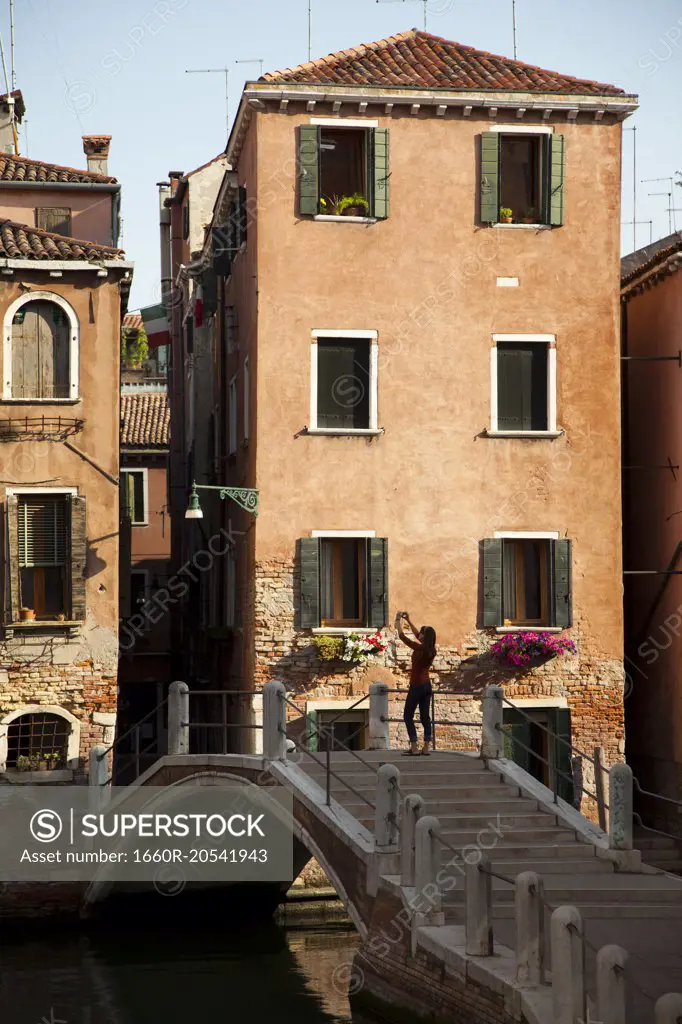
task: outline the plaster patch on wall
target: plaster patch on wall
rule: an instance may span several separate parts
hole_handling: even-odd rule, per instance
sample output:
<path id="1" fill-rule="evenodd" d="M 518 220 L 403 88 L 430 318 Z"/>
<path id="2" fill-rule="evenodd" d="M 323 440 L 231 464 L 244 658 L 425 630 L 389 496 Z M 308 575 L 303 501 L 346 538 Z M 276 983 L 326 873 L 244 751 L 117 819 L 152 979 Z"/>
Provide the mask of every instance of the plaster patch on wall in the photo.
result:
<path id="1" fill-rule="evenodd" d="M 496 282 L 498 287 L 519 287 L 519 277 L 497 277 Z"/>

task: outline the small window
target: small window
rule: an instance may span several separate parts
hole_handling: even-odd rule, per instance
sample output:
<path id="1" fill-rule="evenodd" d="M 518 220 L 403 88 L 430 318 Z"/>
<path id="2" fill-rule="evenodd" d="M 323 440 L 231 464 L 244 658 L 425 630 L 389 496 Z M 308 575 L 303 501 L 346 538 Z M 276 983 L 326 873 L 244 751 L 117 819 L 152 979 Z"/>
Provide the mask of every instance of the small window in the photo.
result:
<path id="1" fill-rule="evenodd" d="M 502 546 L 503 558 L 503 612 L 505 625 L 549 625 L 551 617 L 549 591 L 549 541 L 540 539 L 505 539 Z"/>
<path id="2" fill-rule="evenodd" d="M 320 573 L 321 625 L 326 626 L 364 626 L 366 619 L 365 584 L 366 542 L 364 538 L 331 538 L 320 540 Z"/>
<path id="3" fill-rule="evenodd" d="M 13 318 L 11 341 L 11 399 L 67 399 L 71 397 L 70 378 L 70 322 L 63 309 L 55 303 L 48 301 L 32 301 L 22 305 Z"/>
<path id="4" fill-rule="evenodd" d="M 362 750 L 367 748 L 367 738 L 369 712 L 364 710 L 355 710 L 344 712 L 340 710 L 319 710 L 316 715 L 317 743 L 317 752 L 323 752 L 328 749 L 335 750 L 349 749 L 354 750 Z"/>
<path id="5" fill-rule="evenodd" d="M 148 524 L 147 495 L 147 474 L 145 469 L 121 470 L 121 491 L 122 513 L 125 518 L 130 518 L 132 526 L 143 526 Z"/>
<path id="6" fill-rule="evenodd" d="M 317 416 L 313 427 L 329 429 L 369 429 L 371 425 L 370 418 L 370 403 L 371 387 L 370 362 L 371 342 L 367 339 L 358 340 L 342 339 L 319 339 L 317 343 Z"/>
<path id="7" fill-rule="evenodd" d="M 548 345 L 540 342 L 525 343 L 497 342 L 497 429 L 501 431 L 545 431 L 550 430 L 548 404 Z"/>
<path id="8" fill-rule="evenodd" d="M 229 418 L 229 444 L 228 453 L 232 455 L 236 453 L 237 447 L 237 381 L 235 376 L 229 381 L 228 392 Z"/>
<path id="9" fill-rule="evenodd" d="M 21 608 L 34 610 L 36 619 L 55 619 L 68 614 L 69 602 L 68 550 L 69 546 L 67 500 L 64 495 L 44 496 L 19 496 L 18 505 L 18 558 Z"/>
<path id="10" fill-rule="evenodd" d="M 299 213 L 306 215 L 352 216 L 387 218 L 389 210 L 389 129 L 344 125 L 341 121 L 338 126 L 302 125 L 299 129 Z"/>
<path id="11" fill-rule="evenodd" d="M 512 209 L 512 222 L 545 223 L 546 217 L 547 187 L 546 189 L 548 159 L 546 135 L 522 134 L 524 135 L 502 135 L 500 141 L 500 209 Z"/>
<path id="12" fill-rule="evenodd" d="M 54 208 L 37 208 L 35 212 L 36 226 L 39 229 L 64 236 L 72 237 L 71 222 L 71 208 Z"/>
<path id="13" fill-rule="evenodd" d="M 224 322 L 227 354 L 233 354 L 237 349 L 237 332 L 236 311 L 234 306 L 230 305 L 225 307 Z"/>
<path id="14" fill-rule="evenodd" d="M 63 716 L 47 713 L 29 713 L 20 716 L 7 726 L 7 769 L 36 770 L 46 766 L 51 769 L 67 768 L 67 755 L 68 743 L 71 731 L 71 724 Z"/>

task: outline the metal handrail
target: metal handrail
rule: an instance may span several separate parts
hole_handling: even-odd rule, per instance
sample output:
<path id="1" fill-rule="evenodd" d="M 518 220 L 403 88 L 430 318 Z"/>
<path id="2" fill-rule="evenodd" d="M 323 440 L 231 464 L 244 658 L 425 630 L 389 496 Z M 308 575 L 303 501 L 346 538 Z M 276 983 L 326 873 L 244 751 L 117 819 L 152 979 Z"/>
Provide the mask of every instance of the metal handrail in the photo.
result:
<path id="1" fill-rule="evenodd" d="M 662 794 L 655 793 L 642 788 L 637 778 L 633 776 L 633 785 L 641 795 L 665 801 L 679 807 L 682 807 L 682 801 L 677 800 L 666 796 Z"/>
<path id="2" fill-rule="evenodd" d="M 131 726 L 127 731 L 115 738 L 114 742 L 105 751 L 100 754 L 96 755 L 98 761 L 102 761 L 105 757 L 117 747 L 121 741 L 132 733 L 151 717 L 157 713 L 162 707 L 168 703 L 168 697 L 167 697 L 146 715 Z"/>
<path id="3" fill-rule="evenodd" d="M 682 835 L 675 835 L 671 833 L 645 825 L 642 820 L 640 815 L 636 812 L 633 812 L 633 820 L 637 822 L 638 825 L 646 831 L 654 833 L 671 839 L 678 843 L 682 843 Z"/>
<path id="4" fill-rule="evenodd" d="M 329 771 L 327 765 L 311 751 L 301 745 L 295 737 L 287 737 L 293 742 L 296 748 L 310 757 L 318 764 Z M 342 782 L 352 792 L 356 795 L 364 802 L 374 810 L 376 806 L 363 794 L 355 790 L 351 785 L 347 783 L 335 772 L 331 769 L 331 774 Z M 330 796 L 328 787 L 327 792 L 327 806 L 330 806 Z M 281 730 L 280 726 L 280 731 L 286 735 L 286 730 Z"/>
<path id="5" fill-rule="evenodd" d="M 513 736 L 512 741 L 521 747 L 535 758 L 545 764 L 550 770 L 552 778 L 552 790 L 554 797 L 554 804 L 558 799 L 558 793 L 556 783 L 556 776 L 558 775 L 569 781 L 575 788 L 576 782 L 574 776 L 568 774 L 552 764 L 549 760 L 530 748 L 517 738 Z M 581 781 L 580 789 L 583 793 L 593 798 L 599 804 L 601 799 L 585 787 Z M 496 725 L 498 730 L 506 735 L 504 726 Z M 605 809 L 610 810 L 609 805 L 603 800 L 602 805 Z"/>

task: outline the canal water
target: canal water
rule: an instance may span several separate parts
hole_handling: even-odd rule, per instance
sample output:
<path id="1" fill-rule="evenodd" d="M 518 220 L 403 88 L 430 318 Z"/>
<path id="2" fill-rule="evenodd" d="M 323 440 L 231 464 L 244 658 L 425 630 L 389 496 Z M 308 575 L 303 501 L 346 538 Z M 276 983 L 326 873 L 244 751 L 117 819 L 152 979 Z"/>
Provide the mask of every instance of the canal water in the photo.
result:
<path id="1" fill-rule="evenodd" d="M 344 924 L 293 926 L 280 927 L 272 921 L 249 928 L 247 922 L 208 920 L 200 926 L 155 929 L 153 922 L 139 915 L 123 925 L 86 934 L 63 933 L 12 940 L 5 925 L 0 946 L 0 1021 L 4 1024 L 244 1024 L 374 1024 L 351 1014 L 347 994 L 352 960 L 359 943 L 357 933 Z"/>

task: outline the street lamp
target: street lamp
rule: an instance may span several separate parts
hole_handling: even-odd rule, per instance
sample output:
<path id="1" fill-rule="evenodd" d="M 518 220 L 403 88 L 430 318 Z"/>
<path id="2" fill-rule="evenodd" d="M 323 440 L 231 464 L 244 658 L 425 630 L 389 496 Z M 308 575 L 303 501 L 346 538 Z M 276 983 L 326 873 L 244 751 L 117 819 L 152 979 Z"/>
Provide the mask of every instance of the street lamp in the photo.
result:
<path id="1" fill-rule="evenodd" d="M 185 514 L 185 519 L 203 519 L 203 513 L 200 503 L 198 491 L 203 490 L 219 491 L 219 495 L 222 500 L 229 498 L 235 501 L 241 508 L 257 517 L 259 509 L 259 493 L 257 489 L 227 487 L 212 485 L 198 485 L 193 482 L 188 505 Z"/>

